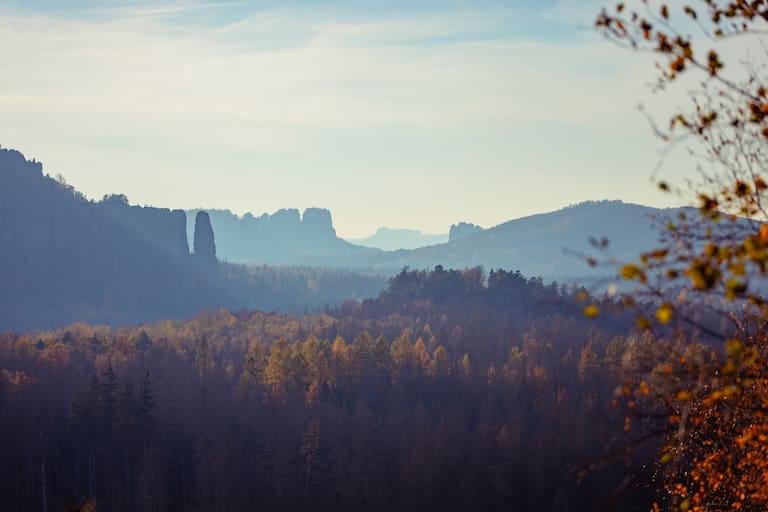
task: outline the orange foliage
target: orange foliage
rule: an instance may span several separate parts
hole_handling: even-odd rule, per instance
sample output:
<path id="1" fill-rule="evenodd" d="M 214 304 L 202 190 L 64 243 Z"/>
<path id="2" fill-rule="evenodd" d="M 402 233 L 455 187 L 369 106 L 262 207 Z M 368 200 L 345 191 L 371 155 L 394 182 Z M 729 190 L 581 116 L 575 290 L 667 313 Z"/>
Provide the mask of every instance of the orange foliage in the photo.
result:
<path id="1" fill-rule="evenodd" d="M 656 90 L 662 90 L 681 75 L 699 73 L 702 85 L 691 93 L 691 108 L 670 112 L 668 128 L 652 127 L 667 144 L 684 139 L 698 145 L 704 170 L 702 182 L 675 189 L 666 182 L 659 182 L 660 190 L 689 196 L 699 212 L 684 212 L 666 221 L 661 246 L 642 255 L 639 263 L 626 264 L 621 270 L 622 277 L 637 284 L 638 290 L 657 304 L 655 324 L 643 316 L 637 324 L 643 329 L 663 328 L 671 342 L 660 345 L 658 364 L 639 385 L 633 384 L 636 401 L 656 413 L 664 411 L 669 419 L 664 431 L 667 442 L 659 458 L 659 473 L 668 494 L 667 504 L 671 510 L 768 510 L 768 384 L 766 335 L 768 331 L 768 298 L 765 293 L 765 280 L 768 276 L 768 220 L 766 187 L 768 154 L 764 139 L 768 133 L 768 77 L 764 53 L 755 45 L 763 60 L 724 61 L 719 41 L 738 36 L 744 39 L 768 26 L 768 0 L 700 0 L 682 4 L 641 0 L 604 9 L 595 20 L 598 30 L 619 45 L 655 52 L 662 61 L 656 65 Z M 704 310 L 721 317 L 720 327 L 700 322 Z M 723 344 L 720 350 L 693 343 L 701 334 L 710 344 L 718 338 Z M 746 67 L 746 80 L 731 72 L 733 63 Z"/>

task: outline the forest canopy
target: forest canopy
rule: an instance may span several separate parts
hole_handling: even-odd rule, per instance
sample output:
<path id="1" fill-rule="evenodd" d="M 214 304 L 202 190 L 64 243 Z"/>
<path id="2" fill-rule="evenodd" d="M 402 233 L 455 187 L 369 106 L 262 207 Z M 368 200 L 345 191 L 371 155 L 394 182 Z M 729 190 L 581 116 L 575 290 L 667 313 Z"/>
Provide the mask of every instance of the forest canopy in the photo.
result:
<path id="1" fill-rule="evenodd" d="M 93 498 L 99 510 L 424 510 L 564 510 L 594 510 L 598 504 L 616 510 L 642 510 L 650 507 L 650 493 L 639 484 L 651 478 L 641 470 L 654 451 L 639 446 L 632 458 L 624 450 L 624 415 L 610 404 L 623 373 L 646 353 L 650 338 L 626 328 L 628 322 L 620 319 L 589 320 L 580 315 L 584 290 L 550 285 L 507 271 L 447 270 L 438 267 L 433 272 L 402 270 L 378 299 L 350 303 L 324 314 L 300 315 L 223 310 L 201 314 L 186 322 L 172 320 L 121 329 L 75 324 L 61 330 L 0 337 L 0 448 L 0 500 L 7 510 L 58 509 Z M 619 457 L 605 444 L 612 438 Z"/>

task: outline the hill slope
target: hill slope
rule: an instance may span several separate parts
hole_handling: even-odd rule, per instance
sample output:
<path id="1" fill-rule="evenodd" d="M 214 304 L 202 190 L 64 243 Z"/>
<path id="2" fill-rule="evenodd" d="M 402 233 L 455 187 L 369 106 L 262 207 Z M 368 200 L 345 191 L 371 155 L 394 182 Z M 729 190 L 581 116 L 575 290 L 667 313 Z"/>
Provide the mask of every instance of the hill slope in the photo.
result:
<path id="1" fill-rule="evenodd" d="M 579 254 L 596 254 L 589 239 L 609 239 L 611 256 L 632 261 L 643 251 L 655 246 L 658 236 L 658 225 L 652 218 L 676 214 L 676 209 L 663 210 L 619 201 L 591 201 L 568 207 L 560 210 L 517 219 L 444 242 L 417 248 L 386 251 L 364 247 L 339 239 L 332 228 L 329 211 L 321 209 L 325 222 L 309 230 L 297 210 L 282 210 L 272 215 L 236 217 L 230 211 L 213 211 L 210 218 L 216 233 L 220 257 L 234 261 L 260 264 L 325 266 L 352 269 L 371 269 L 391 275 L 406 266 L 414 268 L 432 268 L 439 265 L 449 268 L 479 267 L 518 270 L 524 275 L 565 282 L 589 282 L 606 272 L 589 268 Z M 394 233 L 394 245 L 402 244 L 400 233 Z M 378 230 L 380 241 L 391 234 Z"/>
<path id="2" fill-rule="evenodd" d="M 394 229 L 386 227 L 380 227 L 374 234 L 366 238 L 360 239 L 348 239 L 349 242 L 366 247 L 376 248 L 388 251 L 403 249 L 414 249 L 422 247 L 444 243 L 448 241 L 448 234 L 428 234 L 417 230 L 400 228 L 401 229 Z"/>
<path id="3" fill-rule="evenodd" d="M 368 266 L 395 270 L 403 267 L 426 268 L 442 265 L 447 268 L 458 268 L 482 265 L 487 269 L 496 268 L 519 270 L 526 276 L 539 276 L 545 279 L 566 282 L 589 280 L 600 274 L 587 266 L 578 253 L 595 254 L 589 240 L 608 238 L 610 253 L 619 259 L 636 259 L 639 253 L 652 247 L 658 238 L 658 229 L 652 217 L 674 214 L 676 209 L 663 210 L 617 201 L 599 201 L 583 203 L 556 211 L 513 220 L 448 243 L 407 251 L 395 251 L 367 261 Z"/>
<path id="4" fill-rule="evenodd" d="M 450 242 L 411 250 L 384 251 L 355 245 L 336 237 L 328 210 L 308 209 L 301 218 L 297 210 L 282 210 L 272 215 L 236 217 L 230 211 L 213 211 L 210 216 L 220 257 L 235 259 L 229 251 L 241 250 L 242 261 L 274 265 L 298 265 L 373 270 L 366 275 L 318 269 L 259 269 L 207 261 L 189 254 L 184 211 L 131 206 L 123 195 L 111 196 L 97 202 L 87 200 L 72 187 L 43 174 L 41 163 L 26 160 L 18 151 L 0 149 L 0 329 L 46 328 L 78 320 L 115 325 L 171 317 L 186 317 L 204 308 L 241 307 L 288 310 L 316 308 L 340 303 L 344 298 L 372 297 L 384 286 L 384 275 L 398 273 L 405 265 L 414 268 L 459 268 L 479 266 L 520 271 L 523 275 L 568 283 L 588 283 L 600 275 L 598 270 L 589 268 L 575 253 L 595 254 L 588 239 L 604 237 L 611 241 L 612 255 L 621 260 L 634 260 L 640 252 L 654 246 L 658 233 L 651 216 L 675 215 L 676 210 L 662 210 L 614 201 L 588 202 L 553 212 L 513 220 Z"/>
<path id="5" fill-rule="evenodd" d="M 70 186 L 44 175 L 41 163 L 28 161 L 17 151 L 0 149 L 0 329 L 39 328 L 79 320 L 107 323 L 124 323 L 171 316 L 185 316 L 221 302 L 222 292 L 213 281 L 208 268 L 201 267 L 189 251 L 184 232 L 183 212 L 164 209 L 132 207 L 118 195 L 99 202 L 88 201 Z"/>

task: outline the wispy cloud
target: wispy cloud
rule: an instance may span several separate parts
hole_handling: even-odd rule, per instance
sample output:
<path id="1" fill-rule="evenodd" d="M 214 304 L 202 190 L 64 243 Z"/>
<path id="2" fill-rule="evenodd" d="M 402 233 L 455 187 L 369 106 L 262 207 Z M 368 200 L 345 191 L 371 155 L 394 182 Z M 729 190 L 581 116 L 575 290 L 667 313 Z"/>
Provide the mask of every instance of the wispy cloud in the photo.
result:
<path id="1" fill-rule="evenodd" d="M 133 168 L 150 165 L 130 153 L 153 151 L 155 158 L 170 150 L 165 172 L 198 170 L 222 158 L 235 173 L 257 163 L 303 176 L 300 166 L 345 174 L 367 160 L 364 154 L 348 145 L 351 137 L 374 138 L 394 154 L 409 154 L 427 176 L 465 162 L 469 173 L 473 162 L 496 168 L 482 155 L 503 153 L 509 144 L 504 137 L 514 129 L 521 151 L 538 151 L 552 144 L 564 148 L 572 142 L 552 140 L 565 130 L 612 132 L 632 115 L 632 106 L 645 92 L 637 76 L 648 71 L 596 37 L 559 38 L 533 37 L 504 25 L 506 10 L 468 9 L 405 16 L 371 17 L 334 17 L 305 8 L 267 9 L 232 18 L 215 17 L 223 6 L 195 2 L 147 9 L 131 7 L 94 11 L 78 18 L 5 12 L 0 18 L 0 49 L 4 78 L 0 86 L 0 142 L 58 149 L 57 160 L 76 168 L 72 147 L 67 158 L 63 146 L 77 139 L 79 162 L 99 161 L 83 153 L 122 154 L 134 159 Z M 85 192 L 105 186 L 97 170 L 82 163 Z M 381 157 L 369 163 L 380 173 L 413 173 L 413 168 L 382 167 Z M 519 157 L 530 167 L 538 165 L 531 155 Z M 198 206 L 211 186 L 200 186 Z M 144 202 L 161 201 L 141 190 Z M 423 151 L 414 150 L 414 140 L 422 140 Z M 455 141 L 445 150 L 437 141 Z M 499 210 L 497 221 L 509 215 Z M 229 196 L 227 207 L 238 200 Z M 415 226 L 435 230 L 439 226 Z"/>
<path id="2" fill-rule="evenodd" d="M 160 20 L 144 17 L 141 11 L 120 11 L 122 16 L 98 22 L 4 16 L 0 26 L 0 45 L 5 48 L 4 67 L 10 79 L 0 89 L 3 111 L 39 111 L 122 114 L 128 116 L 229 116 L 267 123 L 331 126 L 362 126 L 385 123 L 396 123 L 432 126 L 490 120 L 585 122 L 614 111 L 606 91 L 621 89 L 627 67 L 612 57 L 612 49 L 598 43 L 566 44 L 517 39 L 510 35 L 492 40 L 448 40 L 437 46 L 421 44 L 422 38 L 451 37 L 494 25 L 493 19 L 466 20 L 453 18 L 355 23 L 319 23 L 268 12 L 225 28 L 167 25 Z M 300 34 L 303 42 L 276 48 L 259 44 L 265 33 L 271 43 L 273 33 Z"/>

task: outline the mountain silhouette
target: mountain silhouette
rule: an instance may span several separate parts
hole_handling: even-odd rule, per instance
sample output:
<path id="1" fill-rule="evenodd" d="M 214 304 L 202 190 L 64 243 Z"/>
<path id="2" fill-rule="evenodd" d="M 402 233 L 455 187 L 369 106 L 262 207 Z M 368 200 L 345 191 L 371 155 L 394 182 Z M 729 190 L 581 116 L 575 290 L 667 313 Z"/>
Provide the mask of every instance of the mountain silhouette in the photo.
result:
<path id="1" fill-rule="evenodd" d="M 220 259 L 245 264 L 338 266 L 334 264 L 337 257 L 348 259 L 375 254 L 378 250 L 353 244 L 338 237 L 332 224 L 330 210 L 318 208 L 307 208 L 302 215 L 297 209 L 282 209 L 272 214 L 263 214 L 258 217 L 248 213 L 240 217 L 228 210 L 206 209 L 216 237 L 217 254 Z M 189 226 L 201 209 L 186 210 Z"/>
<path id="2" fill-rule="evenodd" d="M 384 250 L 357 245 L 337 237 L 328 210 L 308 209 L 302 218 L 298 210 L 288 209 L 255 217 L 248 213 L 241 218 L 226 210 L 209 210 L 220 258 L 236 262 L 255 264 L 326 266 L 347 269 L 372 270 L 387 274 L 397 273 L 404 267 L 431 269 L 440 264 L 447 268 L 483 267 L 487 269 L 498 268 L 522 271 L 523 275 L 570 283 L 586 283 L 611 274 L 604 269 L 592 269 L 585 262 L 585 256 L 598 254 L 591 241 L 608 240 L 607 254 L 619 260 L 635 261 L 640 253 L 654 246 L 659 236 L 659 219 L 677 214 L 677 209 L 660 209 L 617 201 L 602 200 L 585 202 L 555 211 L 515 219 L 487 229 L 468 223 L 453 224 L 451 240 L 410 249 Z M 415 245 L 427 240 L 415 230 L 389 230 L 383 227 L 375 235 L 381 246 L 402 245 L 408 236 Z M 307 228 L 309 211 L 322 212 L 323 222 Z M 187 214 L 191 220 L 198 210 L 189 210 Z"/>
<path id="3" fill-rule="evenodd" d="M 48 328 L 81 319 L 90 323 L 125 324 L 174 317 L 187 317 L 201 310 L 223 307 L 295 310 L 339 304 L 346 298 L 374 297 L 386 284 L 386 277 L 400 272 L 404 267 L 430 269 L 440 265 L 446 268 L 482 267 L 518 271 L 526 276 L 586 285 L 612 273 L 610 269 L 588 267 L 583 256 L 597 254 L 590 240 L 607 240 L 607 254 L 619 261 L 635 261 L 640 253 L 654 246 L 659 236 L 659 219 L 676 215 L 677 209 L 662 210 L 618 201 L 590 201 L 555 211 L 512 220 L 484 230 L 465 223 L 464 232 L 447 242 L 418 248 L 389 251 L 357 245 L 338 238 L 328 209 L 283 209 L 271 214 L 237 216 L 227 210 L 178 210 L 130 205 L 124 194 L 111 194 L 98 201 L 89 200 L 63 180 L 44 175 L 41 163 L 27 160 L 18 150 L 0 149 L 0 329 Z"/>
<path id="4" fill-rule="evenodd" d="M 57 180 L 43 174 L 41 163 L 27 160 L 19 151 L 0 149 L 0 328 L 48 327 L 75 320 L 106 323 L 126 323 L 173 316 L 187 316 L 205 308 L 218 305 L 225 294 L 214 278 L 202 271 L 190 253 L 185 233 L 185 218 L 182 211 L 129 205 L 125 196 L 111 195 L 98 202 L 90 201 L 61 179 Z"/>
<path id="5" fill-rule="evenodd" d="M 366 238 L 360 239 L 347 239 L 349 242 L 367 247 L 376 248 L 389 251 L 401 249 L 414 249 L 422 247 L 444 243 L 448 241 L 448 235 L 432 234 L 424 233 L 418 230 L 399 228 L 401 229 L 394 229 L 386 227 L 380 227 L 374 234 Z"/>
<path id="6" fill-rule="evenodd" d="M 582 256 L 598 254 L 592 242 L 607 241 L 606 253 L 618 260 L 635 261 L 642 252 L 654 246 L 659 238 L 659 219 L 676 215 L 679 209 L 660 209 L 614 201 L 589 201 L 555 211 L 512 220 L 443 244 L 406 251 L 387 253 L 369 261 L 366 267 L 396 269 L 406 266 L 417 268 L 431 268 L 437 265 L 454 268 L 479 266 L 521 271 L 525 275 L 569 283 L 591 281 L 596 277 L 611 274 L 604 269 L 591 269 Z"/>

